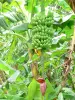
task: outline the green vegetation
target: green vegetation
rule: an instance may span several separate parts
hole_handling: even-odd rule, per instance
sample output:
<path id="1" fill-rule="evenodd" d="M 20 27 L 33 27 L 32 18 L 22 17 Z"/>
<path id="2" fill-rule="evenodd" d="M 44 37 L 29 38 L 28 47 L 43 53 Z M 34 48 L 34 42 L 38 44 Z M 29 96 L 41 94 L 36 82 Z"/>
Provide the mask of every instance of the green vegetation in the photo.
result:
<path id="1" fill-rule="evenodd" d="M 0 100 L 75 100 L 75 12 L 75 1 L 73 0 L 0 0 Z"/>

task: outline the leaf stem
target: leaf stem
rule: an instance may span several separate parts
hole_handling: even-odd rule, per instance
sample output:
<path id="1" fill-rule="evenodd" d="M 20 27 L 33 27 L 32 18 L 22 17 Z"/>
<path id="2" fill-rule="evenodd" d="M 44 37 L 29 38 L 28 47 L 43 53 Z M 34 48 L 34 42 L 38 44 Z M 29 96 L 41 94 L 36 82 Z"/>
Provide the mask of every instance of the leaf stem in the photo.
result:
<path id="1" fill-rule="evenodd" d="M 41 58 L 41 62 L 42 72 L 42 76 L 44 79 L 44 53 L 42 52 Z"/>
<path id="2" fill-rule="evenodd" d="M 44 12 L 45 14 L 45 0 L 41 0 L 41 12 Z"/>
<path id="3" fill-rule="evenodd" d="M 42 96 L 42 100 L 44 100 L 44 96 Z"/>
<path id="4" fill-rule="evenodd" d="M 34 14 L 33 11 L 34 4 L 34 0 L 32 2 L 32 6 L 31 17 L 31 21 Z"/>

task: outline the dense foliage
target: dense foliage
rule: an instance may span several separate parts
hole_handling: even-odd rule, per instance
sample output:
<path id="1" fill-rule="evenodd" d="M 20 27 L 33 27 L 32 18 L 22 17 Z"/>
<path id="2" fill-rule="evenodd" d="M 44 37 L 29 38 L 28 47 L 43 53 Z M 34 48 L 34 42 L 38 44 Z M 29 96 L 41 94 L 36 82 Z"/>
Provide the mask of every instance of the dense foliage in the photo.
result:
<path id="1" fill-rule="evenodd" d="M 75 12 L 75 4 L 74 0 L 0 0 L 0 99 L 3 100 L 75 100 L 75 27 L 74 23 L 75 17 L 74 11 Z"/>

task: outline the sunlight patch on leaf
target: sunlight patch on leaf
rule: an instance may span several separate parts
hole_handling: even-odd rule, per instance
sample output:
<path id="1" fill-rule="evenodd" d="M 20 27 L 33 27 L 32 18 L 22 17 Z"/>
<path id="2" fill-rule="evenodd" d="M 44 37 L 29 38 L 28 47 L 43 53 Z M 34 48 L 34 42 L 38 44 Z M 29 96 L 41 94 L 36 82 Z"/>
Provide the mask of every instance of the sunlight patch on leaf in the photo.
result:
<path id="1" fill-rule="evenodd" d="M 53 38 L 52 40 L 52 44 L 57 44 L 62 37 L 66 37 L 66 35 L 65 34 L 61 34 L 61 35 Z"/>
<path id="2" fill-rule="evenodd" d="M 15 82 L 20 73 L 21 72 L 17 70 L 9 79 L 8 77 L 8 80 L 10 83 Z"/>
<path id="3" fill-rule="evenodd" d="M 63 95 L 62 93 L 59 93 L 58 98 L 58 100 L 64 100 Z"/>

